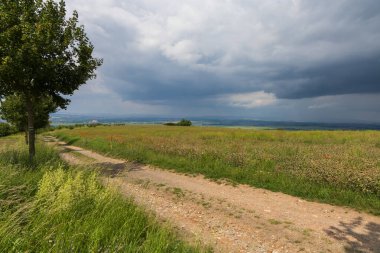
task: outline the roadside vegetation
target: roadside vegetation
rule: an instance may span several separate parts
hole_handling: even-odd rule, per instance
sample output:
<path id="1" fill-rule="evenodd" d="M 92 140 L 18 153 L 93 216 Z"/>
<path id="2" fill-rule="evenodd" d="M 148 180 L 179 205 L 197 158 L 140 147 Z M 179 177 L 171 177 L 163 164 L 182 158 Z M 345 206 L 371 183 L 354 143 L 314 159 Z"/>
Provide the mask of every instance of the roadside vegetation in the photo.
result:
<path id="1" fill-rule="evenodd" d="M 66 142 L 116 157 L 151 164 L 185 173 L 202 174 L 209 178 L 217 180 L 222 179 L 235 183 L 239 183 L 281 192 L 311 200 L 333 204 L 347 206 L 375 214 L 380 216 L 380 132 L 376 131 L 294 131 L 272 130 L 257 130 L 195 127 L 189 128 L 158 126 L 100 126 L 96 128 L 81 128 L 57 130 L 53 134 Z"/>
<path id="2" fill-rule="evenodd" d="M 10 135 L 16 133 L 17 130 L 13 127 L 10 125 L 6 123 L 0 122 L 0 137 L 2 137 Z"/>
<path id="3" fill-rule="evenodd" d="M 103 187 L 98 181 L 96 173 L 86 168 L 80 168 L 70 167 L 61 161 L 55 150 L 42 145 L 37 145 L 38 151 L 34 160 L 30 163 L 27 147 L 23 143 L 21 136 L 13 136 L 0 139 L 0 252 L 7 252 L 200 252 L 200 250 L 189 246 L 176 238 L 175 233 L 159 224 L 154 217 L 148 215 L 131 201 L 123 198 L 113 190 Z"/>

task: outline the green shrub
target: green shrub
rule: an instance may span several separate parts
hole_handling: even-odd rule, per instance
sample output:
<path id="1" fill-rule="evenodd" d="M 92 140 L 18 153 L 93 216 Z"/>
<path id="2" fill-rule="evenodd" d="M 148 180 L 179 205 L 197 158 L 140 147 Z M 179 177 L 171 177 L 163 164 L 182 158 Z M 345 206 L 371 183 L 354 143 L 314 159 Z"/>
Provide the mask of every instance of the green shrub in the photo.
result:
<path id="1" fill-rule="evenodd" d="M 7 123 L 1 123 L 0 121 L 0 137 L 2 137 L 10 135 L 16 133 L 15 129 L 10 125 Z"/>
<path id="2" fill-rule="evenodd" d="M 177 126 L 177 123 L 169 122 L 168 123 L 164 123 L 164 125 L 169 126 Z"/>
<path id="3" fill-rule="evenodd" d="M 176 124 L 179 126 L 191 126 L 192 124 L 192 122 L 191 121 L 186 119 L 182 119 L 181 121 Z"/>
<path id="4" fill-rule="evenodd" d="M 182 119 L 182 120 L 176 123 L 171 122 L 165 123 L 164 124 L 164 125 L 169 126 L 191 126 L 192 124 L 192 122 L 191 121 L 186 119 Z"/>

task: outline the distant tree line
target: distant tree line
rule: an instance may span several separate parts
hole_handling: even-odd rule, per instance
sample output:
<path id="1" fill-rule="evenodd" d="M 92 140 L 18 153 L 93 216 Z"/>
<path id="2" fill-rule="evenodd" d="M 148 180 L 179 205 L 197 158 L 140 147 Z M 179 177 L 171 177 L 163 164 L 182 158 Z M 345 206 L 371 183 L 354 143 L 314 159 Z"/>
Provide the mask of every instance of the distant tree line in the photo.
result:
<path id="1" fill-rule="evenodd" d="M 181 121 L 175 123 L 173 122 L 164 123 L 164 125 L 169 126 L 192 126 L 192 122 L 191 121 L 186 119 L 184 119 L 180 120 Z"/>

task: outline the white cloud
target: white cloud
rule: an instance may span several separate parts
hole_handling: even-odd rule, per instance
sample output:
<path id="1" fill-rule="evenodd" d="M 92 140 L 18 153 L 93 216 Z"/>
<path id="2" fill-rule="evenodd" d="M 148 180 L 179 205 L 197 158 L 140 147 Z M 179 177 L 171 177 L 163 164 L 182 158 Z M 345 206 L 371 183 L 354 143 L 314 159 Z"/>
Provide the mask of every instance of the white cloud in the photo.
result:
<path id="1" fill-rule="evenodd" d="M 308 109 L 314 110 L 315 109 L 322 109 L 334 106 L 336 104 L 332 103 L 326 103 L 322 104 L 315 104 L 308 106 Z"/>
<path id="2" fill-rule="evenodd" d="M 163 105 L 150 104 L 147 102 L 140 102 L 125 100 L 118 94 L 110 90 L 103 86 L 100 86 L 93 81 L 89 84 L 84 86 L 71 98 L 72 102 L 66 111 L 70 113 L 93 114 L 91 113 L 130 116 L 142 115 L 146 114 L 153 115 L 164 115 L 170 112 L 170 108 Z"/>
<path id="3" fill-rule="evenodd" d="M 180 63 L 195 63 L 202 58 L 201 54 L 197 53 L 193 42 L 189 40 L 182 40 L 171 46 L 167 46 L 164 50 L 164 55 L 165 55 L 169 58 L 177 61 Z"/>
<path id="4" fill-rule="evenodd" d="M 263 91 L 258 91 L 260 92 L 243 93 L 239 94 L 231 94 L 223 97 L 219 100 L 226 102 L 230 105 L 236 107 L 241 107 L 250 109 L 267 106 L 275 104 L 277 100 L 274 94 L 272 93 L 267 93 Z"/>
<path id="5" fill-rule="evenodd" d="M 110 88 L 111 87 L 107 87 L 101 74 L 98 74 L 96 79 L 91 81 L 87 84 L 82 87 L 80 91 L 85 92 L 89 94 L 101 94 L 105 95 L 114 93 L 113 92 Z"/>
<path id="6" fill-rule="evenodd" d="M 248 61 L 263 64 L 268 63 L 285 64 L 301 68 L 327 60 L 332 61 L 355 55 L 371 54 L 374 48 L 380 50 L 380 45 L 375 42 L 380 40 L 378 29 L 380 15 L 367 20 L 357 20 L 356 15 L 349 16 L 343 13 L 348 4 L 341 1 L 335 2 L 312 3 L 298 0 L 268 1 L 254 0 L 250 1 L 204 0 L 184 0 L 180 1 L 164 0 L 129 0 L 125 1 L 109 0 L 97 0 L 89 2 L 88 0 L 68 0 L 69 9 L 77 9 L 80 14 L 80 20 L 88 26 L 92 26 L 95 33 L 107 34 L 107 27 L 98 27 L 110 23 L 118 30 L 118 34 L 112 34 L 113 40 L 108 35 L 104 38 L 114 44 L 117 40 L 128 41 L 129 45 L 123 47 L 131 47 L 131 42 L 140 50 L 154 50 L 174 61 L 185 63 L 190 67 L 194 67 L 198 64 L 206 64 L 201 60 L 217 56 L 218 60 L 208 63 L 222 69 L 234 67 Z M 124 50 L 118 44 L 120 52 Z M 361 29 L 364 24 L 367 29 Z"/>

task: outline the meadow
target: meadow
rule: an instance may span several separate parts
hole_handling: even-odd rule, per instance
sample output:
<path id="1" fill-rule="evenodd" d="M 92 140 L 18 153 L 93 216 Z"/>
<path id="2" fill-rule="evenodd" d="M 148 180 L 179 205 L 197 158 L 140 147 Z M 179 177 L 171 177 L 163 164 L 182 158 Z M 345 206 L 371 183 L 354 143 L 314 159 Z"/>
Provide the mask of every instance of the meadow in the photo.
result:
<path id="1" fill-rule="evenodd" d="M 191 127 L 145 126 L 128 125 L 126 126 L 112 126 L 80 127 L 72 129 L 60 129 L 50 133 L 67 142 L 105 154 L 116 157 L 153 165 L 183 173 L 196 174 L 201 174 L 214 180 L 227 181 L 233 184 L 246 184 L 256 187 L 282 192 L 310 200 L 351 207 L 374 214 L 380 215 L 380 131 L 295 131 L 273 130 L 239 129 L 208 127 Z"/>
<path id="2" fill-rule="evenodd" d="M 120 195 L 116 191 L 103 186 L 98 182 L 98 175 L 93 168 L 87 168 L 71 167 L 61 161 L 56 151 L 41 144 L 37 146 L 37 156 L 32 164 L 28 163 L 28 153 L 20 135 L 0 139 L 0 252 L 169 252 L 201 252 L 202 250 L 188 245 L 178 239 L 176 234 L 169 228 L 159 223 L 154 217 L 135 205 L 131 200 L 127 200 Z"/>

